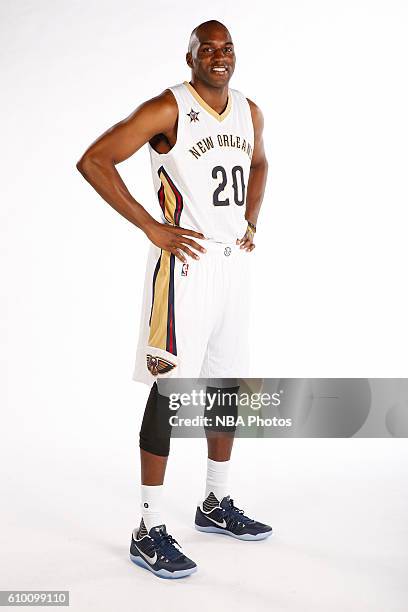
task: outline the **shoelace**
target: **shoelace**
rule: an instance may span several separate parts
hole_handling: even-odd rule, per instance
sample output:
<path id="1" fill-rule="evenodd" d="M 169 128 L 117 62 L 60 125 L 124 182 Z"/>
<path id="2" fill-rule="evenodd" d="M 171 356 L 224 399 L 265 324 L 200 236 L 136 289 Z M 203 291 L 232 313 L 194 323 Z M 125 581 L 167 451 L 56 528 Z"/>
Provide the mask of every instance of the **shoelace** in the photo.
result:
<path id="1" fill-rule="evenodd" d="M 232 499 L 229 499 L 230 508 L 224 509 L 227 518 L 232 520 L 236 522 L 240 522 L 246 524 L 256 522 L 250 518 L 245 515 L 243 510 L 235 507 Z"/>
<path id="2" fill-rule="evenodd" d="M 154 543 L 156 550 L 161 554 L 162 554 L 170 560 L 174 560 L 183 554 L 179 549 L 174 546 L 176 544 L 180 546 L 178 542 L 169 534 L 166 535 L 162 534 Z"/>

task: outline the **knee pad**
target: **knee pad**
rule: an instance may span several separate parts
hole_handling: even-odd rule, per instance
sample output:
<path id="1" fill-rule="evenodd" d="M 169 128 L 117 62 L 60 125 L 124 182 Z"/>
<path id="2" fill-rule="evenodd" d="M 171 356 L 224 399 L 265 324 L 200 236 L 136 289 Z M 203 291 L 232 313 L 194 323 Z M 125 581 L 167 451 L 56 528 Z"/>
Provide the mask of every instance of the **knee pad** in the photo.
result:
<path id="1" fill-rule="evenodd" d="M 152 387 L 147 402 L 141 426 L 139 438 L 139 445 L 141 449 L 159 456 L 168 456 L 170 449 L 171 426 L 169 422 L 170 415 L 175 413 L 169 410 L 169 398 L 159 394 L 156 381 Z"/>
<path id="2" fill-rule="evenodd" d="M 211 425 L 205 427 L 206 432 L 220 432 L 233 433 L 237 430 L 235 424 L 238 413 L 238 396 L 239 386 L 225 388 L 213 387 L 207 386 L 206 390 L 207 398 L 206 403 L 205 416 L 211 417 Z M 228 419 L 233 420 L 233 424 L 228 424 Z M 212 397 L 211 404 L 209 399 L 208 394 Z M 210 411 L 206 408 L 211 405 Z M 217 416 L 219 419 L 217 423 Z"/>

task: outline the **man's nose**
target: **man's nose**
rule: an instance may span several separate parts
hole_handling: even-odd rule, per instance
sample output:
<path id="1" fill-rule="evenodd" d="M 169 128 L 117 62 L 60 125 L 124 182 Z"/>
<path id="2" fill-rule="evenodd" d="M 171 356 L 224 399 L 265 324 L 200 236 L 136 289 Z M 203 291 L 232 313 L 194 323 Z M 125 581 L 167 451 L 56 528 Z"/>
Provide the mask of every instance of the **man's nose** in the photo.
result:
<path id="1" fill-rule="evenodd" d="M 216 49 L 214 53 L 214 56 L 217 60 L 217 58 L 221 58 L 221 60 L 224 56 L 224 49 L 222 48 L 218 49 Z"/>

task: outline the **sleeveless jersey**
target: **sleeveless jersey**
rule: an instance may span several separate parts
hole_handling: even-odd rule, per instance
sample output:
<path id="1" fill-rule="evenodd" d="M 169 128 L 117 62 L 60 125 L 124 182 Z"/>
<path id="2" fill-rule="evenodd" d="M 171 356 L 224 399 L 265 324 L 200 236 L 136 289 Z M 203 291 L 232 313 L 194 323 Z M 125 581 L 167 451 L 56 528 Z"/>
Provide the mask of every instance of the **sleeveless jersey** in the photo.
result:
<path id="1" fill-rule="evenodd" d="M 149 145 L 154 186 L 158 197 L 163 222 L 202 232 L 204 236 L 216 242 L 233 243 L 244 235 L 246 229 L 245 212 L 247 188 L 254 143 L 254 130 L 248 101 L 242 93 L 234 89 L 229 89 L 227 106 L 220 115 L 208 105 L 187 81 L 169 88 L 177 101 L 178 111 L 177 142 L 168 153 L 159 154 Z"/>

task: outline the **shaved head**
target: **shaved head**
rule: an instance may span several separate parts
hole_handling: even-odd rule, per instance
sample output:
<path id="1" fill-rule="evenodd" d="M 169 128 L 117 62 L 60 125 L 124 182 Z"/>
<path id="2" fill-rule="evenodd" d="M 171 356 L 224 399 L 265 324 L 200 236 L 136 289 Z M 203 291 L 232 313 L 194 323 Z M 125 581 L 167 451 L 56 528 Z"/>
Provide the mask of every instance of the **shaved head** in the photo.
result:
<path id="1" fill-rule="evenodd" d="M 209 36 L 212 29 L 224 30 L 227 35 L 231 39 L 229 32 L 226 26 L 222 23 L 216 20 L 209 20 L 195 27 L 190 36 L 188 48 L 188 52 L 192 52 L 193 48 L 198 44 L 198 45 Z"/>
<path id="2" fill-rule="evenodd" d="M 222 23 L 216 20 L 209 20 L 195 27 L 190 36 L 188 50 L 186 54 L 186 63 L 191 68 L 192 74 L 192 78 L 195 83 L 200 82 L 213 89 L 225 89 L 234 71 L 235 65 L 235 54 L 234 47 L 230 33 L 226 26 Z"/>

